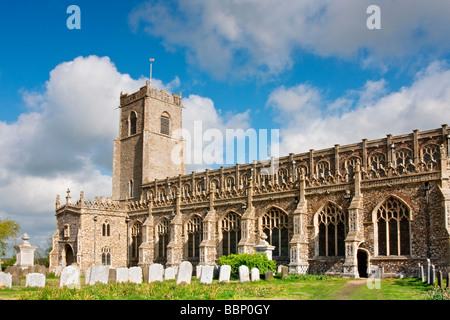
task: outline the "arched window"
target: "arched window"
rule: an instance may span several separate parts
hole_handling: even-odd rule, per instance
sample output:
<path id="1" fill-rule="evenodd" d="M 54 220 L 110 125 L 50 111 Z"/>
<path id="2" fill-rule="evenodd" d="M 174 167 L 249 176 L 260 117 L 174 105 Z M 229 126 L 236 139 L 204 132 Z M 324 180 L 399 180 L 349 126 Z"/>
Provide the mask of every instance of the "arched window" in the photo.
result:
<path id="1" fill-rule="evenodd" d="M 130 114 L 130 120 L 129 118 L 130 126 L 130 130 L 129 134 L 131 135 L 136 134 L 137 130 L 137 117 L 136 112 L 132 111 Z"/>
<path id="2" fill-rule="evenodd" d="M 159 257 L 167 258 L 167 246 L 169 242 L 169 226 L 170 222 L 169 219 L 165 218 L 159 223 L 157 227 L 158 239 L 158 253 Z"/>
<path id="3" fill-rule="evenodd" d="M 102 249 L 101 257 L 102 261 L 102 265 L 106 265 L 107 266 L 111 265 L 111 256 L 110 249 L 106 247 L 105 247 L 103 248 Z"/>
<path id="4" fill-rule="evenodd" d="M 170 119 L 168 114 L 167 113 L 163 113 L 160 118 L 160 133 L 166 135 L 170 135 Z"/>
<path id="5" fill-rule="evenodd" d="M 275 247 L 273 254 L 274 257 L 279 256 L 288 256 L 289 245 L 288 232 L 288 215 L 279 209 L 275 208 L 271 208 L 262 218 L 262 231 L 267 235 L 267 239 L 270 244 Z"/>
<path id="6" fill-rule="evenodd" d="M 141 224 L 138 222 L 132 226 L 131 231 L 131 258 L 138 258 L 139 248 L 142 242 L 141 228 Z"/>
<path id="7" fill-rule="evenodd" d="M 438 160 L 440 159 L 440 148 L 438 145 L 431 144 L 424 146 L 422 149 L 422 160 L 425 164 L 427 169 L 434 169 L 436 168 L 438 164 Z"/>
<path id="8" fill-rule="evenodd" d="M 408 207 L 398 199 L 394 197 L 390 197 L 381 204 L 376 211 L 376 232 L 378 248 L 378 255 L 387 256 L 410 255 L 410 213 Z"/>
<path id="9" fill-rule="evenodd" d="M 222 221 L 222 243 L 223 255 L 237 254 L 237 246 L 240 239 L 240 216 L 234 212 L 229 212 Z"/>
<path id="10" fill-rule="evenodd" d="M 108 220 L 106 220 L 102 225 L 102 236 L 108 236 L 109 238 L 110 234 L 110 224 Z"/>
<path id="11" fill-rule="evenodd" d="M 187 225 L 188 241 L 188 257 L 199 257 L 199 246 L 202 240 L 203 236 L 203 225 L 202 220 L 200 216 L 195 215 L 188 223 Z"/>
<path id="12" fill-rule="evenodd" d="M 347 232 L 347 220 L 343 211 L 336 205 L 330 202 L 328 202 L 320 211 L 317 216 L 318 238 L 318 251 L 319 256 L 345 256 L 345 239 Z"/>

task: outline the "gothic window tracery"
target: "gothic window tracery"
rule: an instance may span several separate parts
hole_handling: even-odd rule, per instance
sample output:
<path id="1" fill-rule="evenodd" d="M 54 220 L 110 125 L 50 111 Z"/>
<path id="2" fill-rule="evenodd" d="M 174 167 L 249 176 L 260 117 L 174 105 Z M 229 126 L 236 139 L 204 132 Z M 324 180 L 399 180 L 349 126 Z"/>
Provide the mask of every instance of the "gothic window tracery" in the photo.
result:
<path id="1" fill-rule="evenodd" d="M 222 221 L 222 254 L 225 255 L 235 254 L 238 252 L 237 249 L 238 242 L 240 241 L 240 217 L 237 213 L 233 212 L 229 212 Z"/>
<path id="2" fill-rule="evenodd" d="M 347 218 L 343 211 L 336 205 L 330 202 L 328 202 L 321 210 L 318 214 L 317 220 L 318 234 L 318 240 L 319 256 L 345 256 L 345 239 L 347 232 Z"/>
<path id="3" fill-rule="evenodd" d="M 107 219 L 102 225 L 102 236 L 106 236 L 109 237 L 110 235 L 110 223 Z"/>
<path id="4" fill-rule="evenodd" d="M 137 258 L 139 253 L 138 249 L 142 242 L 141 225 L 138 221 L 132 226 L 131 231 L 131 258 Z"/>
<path id="5" fill-rule="evenodd" d="M 188 222 L 187 226 L 188 242 L 188 257 L 193 257 L 198 258 L 199 256 L 200 250 L 199 246 L 200 244 L 203 239 L 203 226 L 202 219 L 200 216 L 196 215 Z"/>
<path id="6" fill-rule="evenodd" d="M 102 249 L 101 257 L 102 263 L 102 265 L 106 265 L 107 266 L 111 265 L 111 255 L 110 248 L 106 247 L 105 247 L 103 248 Z"/>
<path id="7" fill-rule="evenodd" d="M 158 224 L 157 228 L 158 242 L 158 253 L 159 257 L 167 258 L 167 246 L 169 243 L 169 227 L 170 223 L 169 219 L 165 218 Z"/>
<path id="8" fill-rule="evenodd" d="M 426 167 L 426 169 L 433 169 L 437 168 L 438 161 L 440 158 L 440 148 L 438 145 L 434 144 L 428 144 L 422 148 L 422 160 Z"/>
<path id="9" fill-rule="evenodd" d="M 408 207 L 396 198 L 390 197 L 380 205 L 376 212 L 376 231 L 378 239 L 378 255 L 385 256 L 410 255 L 410 212 Z"/>
<path id="10" fill-rule="evenodd" d="M 274 257 L 281 256 L 288 256 L 289 243 L 288 232 L 288 215 L 279 209 L 277 208 L 270 208 L 262 218 L 262 230 L 267 236 L 267 240 L 272 246 L 276 246 L 272 254 Z"/>

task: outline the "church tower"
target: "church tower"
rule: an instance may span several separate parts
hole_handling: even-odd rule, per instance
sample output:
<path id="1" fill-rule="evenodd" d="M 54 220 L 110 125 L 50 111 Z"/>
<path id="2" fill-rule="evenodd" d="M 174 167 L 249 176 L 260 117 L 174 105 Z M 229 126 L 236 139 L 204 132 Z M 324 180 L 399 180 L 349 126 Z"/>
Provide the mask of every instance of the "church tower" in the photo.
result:
<path id="1" fill-rule="evenodd" d="M 120 94 L 120 106 L 119 135 L 114 141 L 113 166 L 113 176 L 112 199 L 117 200 L 137 200 L 141 197 L 142 185 L 155 180 L 185 174 L 184 151 L 184 141 L 181 134 L 182 124 L 182 113 L 181 94 L 171 94 L 163 89 L 159 91 L 147 80 L 146 85 L 140 88 L 137 92 L 130 94 Z"/>

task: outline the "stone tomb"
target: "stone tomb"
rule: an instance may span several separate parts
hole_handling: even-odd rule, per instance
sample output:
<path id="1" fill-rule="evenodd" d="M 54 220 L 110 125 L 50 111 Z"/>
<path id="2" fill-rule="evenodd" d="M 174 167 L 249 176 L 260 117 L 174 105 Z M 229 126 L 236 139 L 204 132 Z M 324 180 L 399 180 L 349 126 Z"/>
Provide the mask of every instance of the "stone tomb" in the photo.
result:
<path id="1" fill-rule="evenodd" d="M 200 283 L 207 284 L 211 284 L 213 279 L 214 271 L 214 266 L 202 266 L 200 279 Z"/>
<path id="2" fill-rule="evenodd" d="M 177 275 L 176 284 L 190 284 L 192 275 L 193 268 L 192 264 L 188 261 L 183 261 L 179 266 Z"/>
<path id="3" fill-rule="evenodd" d="M 228 283 L 230 279 L 231 270 L 231 266 L 229 265 L 223 265 L 220 267 L 219 278 L 219 283 L 223 282 Z"/>
<path id="4" fill-rule="evenodd" d="M 75 288 L 79 289 L 80 287 L 80 271 L 78 267 L 76 266 L 67 266 L 62 269 L 60 276 L 60 287 L 64 287 L 65 286 L 69 288 Z"/>
<path id="5" fill-rule="evenodd" d="M 28 287 L 41 287 L 41 288 L 45 287 L 46 278 L 44 274 L 38 273 L 30 273 L 26 275 L 26 279 L 25 286 Z"/>
<path id="6" fill-rule="evenodd" d="M 243 265 L 242 264 L 239 268 L 239 279 L 241 283 L 245 282 L 249 282 L 250 281 L 249 276 L 249 270 L 247 266 Z"/>
<path id="7" fill-rule="evenodd" d="M 159 264 L 158 263 L 150 265 L 149 270 L 148 282 L 150 283 L 153 282 L 162 282 L 163 280 L 164 272 L 164 268 L 162 264 Z"/>

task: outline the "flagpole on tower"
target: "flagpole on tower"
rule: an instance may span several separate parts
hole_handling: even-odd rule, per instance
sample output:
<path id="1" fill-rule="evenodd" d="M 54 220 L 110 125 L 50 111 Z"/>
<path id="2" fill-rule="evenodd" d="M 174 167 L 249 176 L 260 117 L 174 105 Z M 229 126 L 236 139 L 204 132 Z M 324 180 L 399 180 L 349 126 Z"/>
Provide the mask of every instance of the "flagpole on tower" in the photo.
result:
<path id="1" fill-rule="evenodd" d="M 150 60 L 150 84 L 151 86 L 152 76 L 152 62 L 155 60 L 152 58 L 148 59 Z"/>

